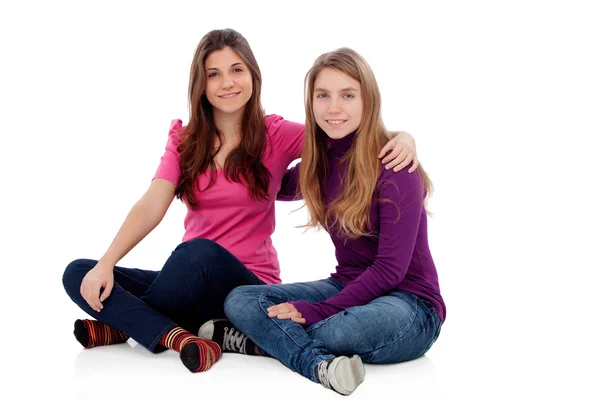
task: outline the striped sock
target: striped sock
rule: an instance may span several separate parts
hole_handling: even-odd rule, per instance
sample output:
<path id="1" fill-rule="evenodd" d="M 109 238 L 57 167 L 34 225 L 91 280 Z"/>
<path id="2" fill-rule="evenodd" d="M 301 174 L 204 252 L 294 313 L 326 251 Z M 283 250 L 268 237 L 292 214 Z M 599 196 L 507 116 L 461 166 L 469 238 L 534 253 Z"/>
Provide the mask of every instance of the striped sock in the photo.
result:
<path id="1" fill-rule="evenodd" d="M 218 344 L 212 341 L 203 339 L 193 335 L 187 331 L 180 327 L 175 327 L 168 332 L 160 341 L 160 345 L 174 350 L 180 353 L 180 358 L 185 366 L 192 372 L 203 372 L 207 370 L 216 362 L 220 359 L 222 352 Z"/>
<path id="2" fill-rule="evenodd" d="M 86 319 L 82 320 L 79 319 L 75 321 L 74 328 L 74 334 L 77 340 L 86 348 L 91 348 L 105 345 L 122 343 L 126 342 L 129 338 L 127 334 L 98 321 Z"/>

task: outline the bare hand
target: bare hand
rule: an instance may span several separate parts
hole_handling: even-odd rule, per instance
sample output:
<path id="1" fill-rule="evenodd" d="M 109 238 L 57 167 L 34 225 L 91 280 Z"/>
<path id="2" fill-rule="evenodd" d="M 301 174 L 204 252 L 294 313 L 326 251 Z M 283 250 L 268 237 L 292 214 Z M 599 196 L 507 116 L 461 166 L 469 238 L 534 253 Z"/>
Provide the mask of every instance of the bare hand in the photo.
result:
<path id="1" fill-rule="evenodd" d="M 281 320 L 282 319 L 289 319 L 300 324 L 305 324 L 305 320 L 292 304 L 288 303 L 283 303 L 278 305 L 272 306 L 267 309 L 268 315 L 270 317 L 276 317 Z"/>
<path id="2" fill-rule="evenodd" d="M 100 312 L 103 308 L 102 302 L 110 296 L 114 283 L 114 276 L 113 269 L 114 265 L 101 261 L 85 275 L 80 288 L 80 293 L 89 306 L 97 312 Z M 101 288 L 103 290 L 101 296 L 100 294 Z"/>
<path id="3" fill-rule="evenodd" d="M 411 173 L 415 171 L 419 164 L 417 157 L 414 140 L 407 132 L 399 132 L 396 136 L 389 141 L 382 149 L 378 157 L 380 158 L 384 157 L 381 164 L 386 164 L 384 168 L 389 169 L 393 168 L 394 172 L 400 171 L 412 162 L 414 162 L 408 172 Z M 384 155 L 389 152 L 391 153 L 386 156 Z"/>

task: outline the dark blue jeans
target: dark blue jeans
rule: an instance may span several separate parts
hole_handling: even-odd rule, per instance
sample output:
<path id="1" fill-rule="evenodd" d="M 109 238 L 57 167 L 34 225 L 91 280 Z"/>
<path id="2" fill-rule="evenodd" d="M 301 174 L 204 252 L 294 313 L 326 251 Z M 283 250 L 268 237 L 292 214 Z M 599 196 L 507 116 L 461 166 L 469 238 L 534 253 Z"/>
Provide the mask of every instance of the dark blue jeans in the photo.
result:
<path id="1" fill-rule="evenodd" d="M 323 360 L 337 356 L 358 354 L 364 362 L 377 364 L 394 363 L 412 360 L 424 355 L 437 339 L 441 326 L 440 319 L 431 304 L 414 294 L 398 290 L 394 290 L 362 306 L 353 307 L 307 327 L 287 319 L 269 318 L 266 310 L 270 306 L 294 300 L 305 300 L 312 303 L 324 301 L 340 292 L 345 286 L 339 281 L 330 278 L 312 282 L 262 286 L 247 286 L 234 289 L 225 300 L 225 311 L 232 323 L 253 340 L 260 349 L 279 360 L 291 369 L 316 382 L 315 367 Z"/>
<path id="2" fill-rule="evenodd" d="M 251 272 L 234 256 L 221 246 L 207 239 L 194 239 L 177 246 L 160 271 L 125 268 L 114 266 L 114 286 L 110 295 L 103 303 L 104 309 L 100 312 L 94 311 L 81 296 L 80 287 L 84 276 L 96 265 L 97 261 L 85 259 L 75 260 L 68 265 L 63 276 L 63 284 L 67 293 L 76 304 L 95 319 L 124 332 L 152 352 L 159 352 L 165 350 L 159 343 L 162 337 L 175 326 L 180 326 L 194 334 L 204 322 L 216 318 L 225 318 L 224 303 L 226 297 L 234 287 L 245 285 L 264 285 L 264 283 Z"/>

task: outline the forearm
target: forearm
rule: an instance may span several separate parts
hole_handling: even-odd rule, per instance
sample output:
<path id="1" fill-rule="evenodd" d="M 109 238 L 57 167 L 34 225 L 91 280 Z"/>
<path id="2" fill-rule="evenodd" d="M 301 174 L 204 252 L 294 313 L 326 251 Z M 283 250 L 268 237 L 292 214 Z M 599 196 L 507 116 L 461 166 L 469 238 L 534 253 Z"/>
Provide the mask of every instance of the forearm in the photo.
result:
<path id="1" fill-rule="evenodd" d="M 300 162 L 293 167 L 288 169 L 282 180 L 281 187 L 277 195 L 277 200 L 282 201 L 288 201 L 303 200 L 299 185 Z"/>
<path id="2" fill-rule="evenodd" d="M 120 260 L 157 226 L 163 218 L 165 213 L 152 205 L 149 200 L 142 198 L 131 209 L 122 225 L 102 259 L 103 260 L 114 266 Z"/>
<path id="3" fill-rule="evenodd" d="M 405 269 L 401 267 L 397 268 L 375 264 L 369 268 L 358 278 L 354 281 L 348 284 L 344 289 L 334 296 L 324 301 L 311 304 L 305 301 L 290 301 L 305 319 L 307 325 L 313 324 L 352 307 L 365 305 L 393 289 L 402 279 L 405 273 Z"/>

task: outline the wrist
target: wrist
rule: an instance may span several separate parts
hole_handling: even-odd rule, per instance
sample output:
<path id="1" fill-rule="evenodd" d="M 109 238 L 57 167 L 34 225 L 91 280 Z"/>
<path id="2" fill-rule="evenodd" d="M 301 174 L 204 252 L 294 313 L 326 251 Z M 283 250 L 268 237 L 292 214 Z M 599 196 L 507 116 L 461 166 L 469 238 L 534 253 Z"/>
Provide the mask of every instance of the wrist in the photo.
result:
<path id="1" fill-rule="evenodd" d="M 103 255 L 100 259 L 97 264 L 97 266 L 99 266 L 103 268 L 110 269 L 112 270 L 118 261 L 108 255 Z"/>

